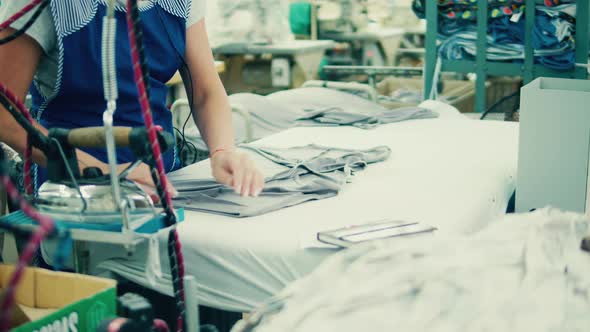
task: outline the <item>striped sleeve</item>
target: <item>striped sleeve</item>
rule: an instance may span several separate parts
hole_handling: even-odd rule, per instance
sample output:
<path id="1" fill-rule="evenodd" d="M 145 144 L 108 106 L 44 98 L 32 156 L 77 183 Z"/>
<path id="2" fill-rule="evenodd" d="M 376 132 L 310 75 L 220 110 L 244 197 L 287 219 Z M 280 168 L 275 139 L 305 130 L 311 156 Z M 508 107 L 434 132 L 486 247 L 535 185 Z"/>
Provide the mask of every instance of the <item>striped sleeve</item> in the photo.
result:
<path id="1" fill-rule="evenodd" d="M 206 13 L 207 6 L 206 5 L 206 0 L 191 0 L 189 13 L 186 24 L 187 29 L 191 26 L 197 23 L 202 19 L 205 17 Z"/>
<path id="2" fill-rule="evenodd" d="M 45 53 L 48 53 L 55 48 L 57 38 L 51 14 L 48 7 L 46 7 L 33 25 L 27 30 L 26 34 L 35 40 L 41 47 Z M 30 0 L 11 0 L 9 1 L 0 1 L 0 22 L 3 22 L 20 10 L 30 2 Z M 37 8 L 35 8 L 10 26 L 14 29 L 18 29 L 22 28 L 33 14 Z"/>

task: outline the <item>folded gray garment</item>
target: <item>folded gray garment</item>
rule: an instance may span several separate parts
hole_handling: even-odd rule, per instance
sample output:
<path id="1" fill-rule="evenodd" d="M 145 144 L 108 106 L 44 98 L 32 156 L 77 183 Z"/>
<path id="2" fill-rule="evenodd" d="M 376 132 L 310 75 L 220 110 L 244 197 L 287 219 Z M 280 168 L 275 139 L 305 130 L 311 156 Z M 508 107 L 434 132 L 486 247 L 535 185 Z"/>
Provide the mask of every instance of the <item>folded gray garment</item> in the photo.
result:
<path id="1" fill-rule="evenodd" d="M 237 93 L 229 97 L 231 105 L 236 105 L 249 112 L 253 125 L 259 130 L 266 130 L 270 133 L 274 133 L 278 131 L 290 128 L 294 125 L 296 120 L 305 113 L 287 104 L 272 100 L 264 96 L 248 93 Z"/>
<path id="2" fill-rule="evenodd" d="M 251 139 L 256 140 L 263 138 L 295 126 L 298 118 L 304 115 L 304 112 L 285 104 L 270 100 L 264 96 L 250 93 L 239 93 L 229 96 L 229 100 L 232 107 L 237 107 L 249 114 L 249 120 L 237 113 L 233 113 L 233 126 L 236 144 L 246 143 L 248 138 L 248 132 L 247 128 L 248 122 L 251 127 L 253 136 Z M 198 132 L 197 135 L 189 134 L 187 138 L 200 150 L 207 151 L 207 146 Z"/>
<path id="3" fill-rule="evenodd" d="M 393 110 L 388 109 L 376 103 L 348 93 L 325 88 L 300 88 L 278 92 L 265 96 L 248 93 L 240 93 L 229 96 L 230 103 L 248 112 L 252 131 L 252 139 L 257 140 L 296 126 L 327 126 L 350 125 L 365 129 L 370 129 L 382 124 L 415 119 L 433 118 L 438 117 L 437 113 L 421 108 L 405 108 Z M 247 142 L 247 119 L 235 113 L 233 119 L 236 144 L 241 144 Z M 200 150 L 208 150 L 201 136 L 190 134 L 186 137 Z"/>
<path id="4" fill-rule="evenodd" d="M 265 188 L 257 198 L 243 197 L 235 193 L 232 188 L 219 184 L 212 179 L 188 179 L 184 177 L 177 178 L 172 174 L 169 178 L 180 194 L 175 200 L 175 205 L 186 209 L 221 214 L 236 217 L 247 217 L 259 215 L 305 202 L 327 198 L 335 196 L 354 172 L 362 170 L 369 164 L 387 160 L 392 151 L 387 147 L 383 146 L 367 150 L 353 150 L 325 147 L 314 145 L 284 149 L 241 146 L 242 151 L 250 156 L 263 173 L 265 177 Z"/>
<path id="5" fill-rule="evenodd" d="M 353 112 L 347 111 L 339 107 L 332 107 L 308 112 L 305 116 L 298 119 L 298 124 L 303 125 L 309 121 L 313 123 L 340 125 L 347 125 L 365 129 L 371 129 L 383 124 L 405 121 L 405 120 L 435 118 L 439 115 L 425 108 L 415 107 L 405 107 L 396 109 L 380 111 L 378 113 L 362 111 Z"/>
<path id="6" fill-rule="evenodd" d="M 301 88 L 276 92 L 265 97 L 274 102 L 284 105 L 289 105 L 289 108 L 297 111 L 304 112 L 319 110 L 330 108 L 339 108 L 343 111 L 352 113 L 361 112 L 370 112 L 375 114 L 386 111 L 388 109 L 374 102 L 352 94 L 332 89 L 324 88 L 311 87 L 309 88 Z"/>

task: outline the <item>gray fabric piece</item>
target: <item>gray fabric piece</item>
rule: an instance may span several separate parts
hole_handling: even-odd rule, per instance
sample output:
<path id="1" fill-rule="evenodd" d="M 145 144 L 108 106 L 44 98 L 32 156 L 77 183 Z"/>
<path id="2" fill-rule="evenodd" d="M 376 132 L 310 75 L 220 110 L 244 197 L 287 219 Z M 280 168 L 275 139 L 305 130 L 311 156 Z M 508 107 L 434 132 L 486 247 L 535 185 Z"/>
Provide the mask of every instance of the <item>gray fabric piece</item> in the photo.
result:
<path id="1" fill-rule="evenodd" d="M 240 93 L 229 96 L 230 104 L 249 113 L 249 120 L 234 112 L 233 117 L 234 132 L 236 144 L 247 143 L 247 126 L 249 121 L 253 134 L 252 141 L 257 140 L 296 126 L 328 126 L 349 125 L 365 129 L 371 129 L 381 124 L 417 119 L 436 118 L 439 113 L 423 108 L 413 107 L 390 110 L 376 103 L 348 93 L 325 88 L 301 88 L 277 92 L 266 96 L 247 93 Z M 199 133 L 195 129 L 195 133 L 187 133 L 187 137 L 199 150 L 206 151 L 207 147 Z"/>
<path id="2" fill-rule="evenodd" d="M 319 124 L 324 125 L 350 125 L 364 129 L 372 129 L 380 124 L 384 124 L 415 119 L 437 118 L 438 114 L 430 110 L 417 107 L 408 107 L 391 110 L 369 100 L 341 91 L 325 88 L 303 88 L 273 93 L 266 97 L 271 100 L 286 105 L 298 112 L 306 114 L 298 118 L 298 126 Z"/>
<path id="3" fill-rule="evenodd" d="M 249 114 L 254 135 L 253 139 L 259 139 L 290 128 L 294 126 L 297 119 L 305 114 L 288 105 L 271 100 L 263 96 L 249 93 L 239 93 L 230 96 L 230 102 L 233 107 L 237 106 L 243 110 L 246 110 Z M 245 120 L 237 114 L 234 119 L 235 124 L 237 144 L 245 143 L 246 138 L 245 125 Z"/>
<path id="4" fill-rule="evenodd" d="M 301 88 L 276 92 L 271 94 L 266 97 L 270 100 L 282 104 L 287 105 L 291 108 L 298 111 L 303 112 L 326 109 L 333 107 L 337 107 L 346 112 L 355 113 L 360 111 L 378 113 L 388 110 L 381 105 L 358 96 L 348 93 L 336 90 L 324 88 L 309 87 L 311 88 Z"/>
<path id="5" fill-rule="evenodd" d="M 238 113 L 233 113 L 233 125 L 236 145 L 247 143 L 248 135 L 247 125 L 251 126 L 253 135 L 252 140 L 257 140 L 285 130 L 294 127 L 297 119 L 305 114 L 288 105 L 274 101 L 260 95 L 249 93 L 237 93 L 228 97 L 232 108 L 237 108 L 250 114 L 248 119 Z M 195 131 L 191 133 L 190 129 L 186 134 L 187 138 L 194 144 L 196 148 L 202 151 L 209 150 L 195 126 Z"/>
<path id="6" fill-rule="evenodd" d="M 355 172 L 363 169 L 369 164 L 387 160 L 392 150 L 384 146 L 366 150 L 353 150 L 325 147 L 314 145 L 307 146 L 284 149 L 263 148 L 248 146 L 242 146 L 242 151 L 250 156 L 263 173 L 265 178 L 265 188 L 258 197 L 243 197 L 235 193 L 232 188 L 219 184 L 212 179 L 199 179 L 175 178 L 173 174 L 170 179 L 180 194 L 175 200 L 175 205 L 186 209 L 221 214 L 236 217 L 247 217 L 259 215 L 308 201 L 323 199 L 335 196 L 346 182 Z"/>
<path id="7" fill-rule="evenodd" d="M 382 124 L 398 122 L 415 119 L 437 118 L 437 114 L 427 109 L 418 107 L 407 107 L 390 110 L 389 109 L 375 113 L 363 111 L 351 112 L 339 107 L 333 107 L 331 108 L 316 110 L 308 112 L 305 116 L 298 119 L 298 124 L 303 125 L 310 121 L 314 123 L 338 125 L 349 125 L 363 129 L 372 129 Z"/>

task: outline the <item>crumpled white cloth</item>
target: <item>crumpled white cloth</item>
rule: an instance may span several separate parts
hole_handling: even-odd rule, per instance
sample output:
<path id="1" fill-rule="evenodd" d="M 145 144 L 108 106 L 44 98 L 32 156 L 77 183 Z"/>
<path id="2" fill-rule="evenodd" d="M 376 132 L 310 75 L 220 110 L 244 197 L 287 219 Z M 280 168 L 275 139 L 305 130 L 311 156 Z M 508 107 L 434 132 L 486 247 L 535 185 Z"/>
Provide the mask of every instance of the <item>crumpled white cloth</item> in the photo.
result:
<path id="1" fill-rule="evenodd" d="M 588 219 L 580 215 L 545 209 L 528 214 L 508 216 L 471 237 L 427 237 L 414 241 L 386 240 L 359 246 L 332 256 L 310 275 L 286 288 L 279 297 L 253 315 L 253 320 L 262 316 L 261 324 L 253 330 L 262 332 L 269 331 L 450 331 L 558 331 L 562 332 L 587 331 L 590 327 L 590 255 L 580 249 L 581 238 L 588 234 Z M 234 331 L 250 330 L 243 321 L 234 327 Z"/>

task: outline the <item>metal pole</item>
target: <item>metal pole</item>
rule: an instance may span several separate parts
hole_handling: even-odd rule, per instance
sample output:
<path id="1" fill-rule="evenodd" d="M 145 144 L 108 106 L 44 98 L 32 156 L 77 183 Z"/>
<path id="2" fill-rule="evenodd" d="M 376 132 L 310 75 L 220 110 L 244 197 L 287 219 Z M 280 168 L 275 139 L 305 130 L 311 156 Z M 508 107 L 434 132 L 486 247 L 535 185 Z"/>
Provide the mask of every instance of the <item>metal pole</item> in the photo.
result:
<path id="1" fill-rule="evenodd" d="M 588 42 L 589 38 L 589 27 L 590 5 L 589 1 L 577 1 L 576 26 L 575 42 L 576 50 L 576 63 L 588 63 L 588 56 L 589 46 Z M 588 72 L 586 68 L 576 68 L 575 77 L 579 79 L 586 79 L 588 75 Z"/>
<path id="2" fill-rule="evenodd" d="M 197 297 L 198 292 L 196 280 L 193 276 L 185 276 L 184 279 L 185 299 L 186 315 L 186 320 L 187 332 L 198 332 L 200 329 L 200 324 L 198 306 L 199 308 Z"/>
<path id="3" fill-rule="evenodd" d="M 438 25 L 438 10 L 437 5 L 438 1 L 425 1 L 426 5 L 426 18 L 427 24 L 425 45 L 426 51 L 424 77 L 424 99 L 429 99 L 431 90 L 433 87 L 433 78 L 438 55 L 437 45 Z"/>
<path id="4" fill-rule="evenodd" d="M 524 84 L 531 82 L 536 76 L 534 68 L 534 50 L 532 42 L 533 31 L 535 24 L 535 0 L 526 0 L 525 9 L 525 38 L 524 61 L 524 72 L 523 74 Z"/>
<path id="5" fill-rule="evenodd" d="M 486 91 L 487 69 L 487 34 L 488 12 L 488 0 L 478 0 L 477 17 L 477 43 L 476 47 L 477 51 L 476 56 L 476 92 L 475 111 L 481 113 L 486 110 Z"/>

